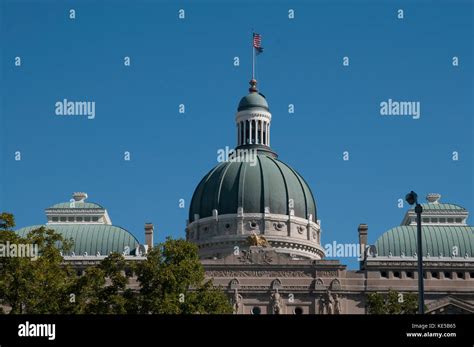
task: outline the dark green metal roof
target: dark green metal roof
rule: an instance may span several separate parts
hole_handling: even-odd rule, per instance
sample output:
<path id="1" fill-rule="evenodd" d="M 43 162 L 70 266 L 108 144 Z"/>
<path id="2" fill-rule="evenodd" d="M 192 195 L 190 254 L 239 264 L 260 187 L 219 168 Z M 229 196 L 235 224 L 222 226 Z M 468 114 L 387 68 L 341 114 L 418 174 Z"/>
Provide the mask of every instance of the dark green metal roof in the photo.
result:
<path id="1" fill-rule="evenodd" d="M 105 209 L 100 205 L 95 203 L 89 202 L 78 202 L 74 201 L 76 202 L 67 202 L 59 203 L 49 207 L 48 209 L 72 209 L 70 208 L 79 209 Z"/>
<path id="2" fill-rule="evenodd" d="M 463 207 L 458 205 L 445 203 L 425 203 L 421 204 L 424 210 L 456 210 L 465 211 L 467 210 Z"/>
<path id="3" fill-rule="evenodd" d="M 124 229 L 116 226 L 99 224 L 73 224 L 69 225 L 63 224 L 57 224 L 53 225 L 45 225 L 46 229 L 52 229 L 61 234 L 64 239 L 74 239 L 74 244 L 70 252 L 73 252 L 77 255 L 83 255 L 85 251 L 89 255 L 96 255 L 98 251 L 102 255 L 107 255 L 111 252 L 117 252 L 122 253 L 127 245 L 132 252 L 138 246 L 139 242 L 131 233 Z M 43 226 L 43 225 L 35 225 L 22 228 L 16 231 L 21 237 L 25 237 L 27 233 Z"/>
<path id="4" fill-rule="evenodd" d="M 458 249 L 458 256 L 464 257 L 466 253 L 473 258 L 474 254 L 474 226 L 422 226 L 422 247 L 424 257 L 428 254 L 434 257 L 442 255 L 445 256 L 451 256 L 455 245 Z M 377 240 L 375 244 L 378 256 L 388 256 L 390 252 L 394 256 L 400 256 L 402 252 L 407 256 L 415 255 L 417 246 L 416 237 L 416 225 L 412 226 L 398 226 L 386 232 Z"/>
<path id="5" fill-rule="evenodd" d="M 289 199 L 293 199 L 295 217 L 307 218 L 310 213 L 313 217 L 313 221 L 317 220 L 314 198 L 308 185 L 298 173 L 286 164 L 270 155 L 258 154 L 256 165 L 252 166 L 250 162 L 224 162 L 219 164 L 204 177 L 195 190 L 191 203 L 189 214 L 189 222 L 194 222 L 194 214 L 199 214 L 200 218 L 212 216 L 212 210 L 216 208 L 220 215 L 237 213 L 238 207 L 243 207 L 244 213 L 264 213 L 265 207 L 269 207 L 272 214 L 289 214 Z"/>
<path id="6" fill-rule="evenodd" d="M 240 111 L 252 108 L 263 108 L 269 111 L 269 107 L 265 97 L 261 94 L 257 92 L 251 92 L 251 93 L 241 99 L 241 100 L 238 107 L 238 111 Z"/>

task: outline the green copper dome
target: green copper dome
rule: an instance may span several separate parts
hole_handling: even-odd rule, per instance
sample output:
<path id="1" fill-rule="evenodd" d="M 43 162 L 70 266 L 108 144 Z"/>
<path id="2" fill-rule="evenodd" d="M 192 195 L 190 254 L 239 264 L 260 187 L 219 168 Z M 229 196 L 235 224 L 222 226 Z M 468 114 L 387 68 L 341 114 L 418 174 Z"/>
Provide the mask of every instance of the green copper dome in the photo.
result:
<path id="1" fill-rule="evenodd" d="M 259 152 L 254 162 L 247 161 L 243 162 L 232 161 L 220 163 L 203 178 L 195 190 L 191 203 L 189 215 L 189 223 L 193 222 L 196 214 L 203 218 L 212 216 L 212 211 L 216 209 L 219 215 L 228 214 L 236 214 L 239 207 L 243 207 L 243 213 L 264 213 L 267 206 L 271 214 L 290 215 L 290 209 L 294 210 L 295 216 L 307 219 L 311 213 L 312 221 L 316 221 L 316 205 L 310 188 L 301 176 L 288 165 L 273 157 Z M 293 202 L 290 207 L 290 198 Z"/>
<path id="2" fill-rule="evenodd" d="M 422 242 L 423 256 L 429 255 L 433 257 L 444 256 L 449 257 L 453 251 L 454 247 L 457 247 L 457 253 L 459 257 L 464 257 L 467 253 L 470 257 L 474 256 L 474 227 L 465 225 L 455 226 L 429 226 L 427 225 L 422 227 Z M 411 225 L 407 226 L 400 226 L 393 228 L 386 232 L 377 240 L 375 244 L 378 256 L 401 256 L 402 252 L 406 256 L 413 256 L 416 252 L 417 246 L 416 225 Z"/>
<path id="3" fill-rule="evenodd" d="M 268 111 L 269 107 L 265 97 L 261 94 L 257 92 L 251 92 L 240 100 L 238 108 L 238 111 L 241 111 L 246 110 L 252 108 L 263 108 Z"/>
<path id="4" fill-rule="evenodd" d="M 74 244 L 69 253 L 73 252 L 77 255 L 84 255 L 85 251 L 89 255 L 96 255 L 98 251 L 102 255 L 107 255 L 112 252 L 122 253 L 127 246 L 132 254 L 139 244 L 138 240 L 128 231 L 120 227 L 110 225 L 92 224 L 73 224 L 69 225 L 61 224 L 56 224 L 52 225 L 36 225 L 23 228 L 16 231 L 19 236 L 24 237 L 31 231 L 39 228 L 43 226 L 48 229 L 52 229 L 63 236 L 64 239 L 72 239 Z"/>

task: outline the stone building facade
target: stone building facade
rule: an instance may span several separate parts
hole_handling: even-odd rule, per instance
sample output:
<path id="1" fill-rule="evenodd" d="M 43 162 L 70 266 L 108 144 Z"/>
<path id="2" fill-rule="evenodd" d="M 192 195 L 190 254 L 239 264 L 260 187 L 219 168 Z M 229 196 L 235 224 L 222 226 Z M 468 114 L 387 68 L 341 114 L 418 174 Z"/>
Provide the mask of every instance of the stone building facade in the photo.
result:
<path id="1" fill-rule="evenodd" d="M 257 89 L 257 81 L 251 79 L 249 93 L 240 100 L 236 116 L 237 147 L 234 152 L 204 176 L 193 194 L 186 229 L 186 239 L 196 244 L 207 277 L 227 292 L 237 314 L 367 314 L 367 294 L 375 292 L 385 293 L 392 289 L 400 293 L 417 292 L 416 217 L 413 210 L 407 211 L 400 226 L 395 227 L 382 234 L 373 245 L 368 245 L 368 225 L 362 224 L 357 228 L 358 242 L 362 250 L 359 270 L 349 270 L 337 260 L 327 260 L 321 242 L 322 232 L 315 201 L 309 185 L 297 171 L 280 160 L 270 145 L 271 113 L 266 99 Z M 474 313 L 474 227 L 467 224 L 469 213 L 465 208 L 454 204 L 441 203 L 439 194 L 429 194 L 422 210 L 425 299 L 428 313 Z M 105 208 L 98 204 L 86 202 L 87 194 L 75 192 L 71 201 L 54 205 L 46 209 L 47 227 L 74 241 L 74 248 L 63 257 L 80 273 L 87 267 L 98 263 L 112 252 L 122 253 L 129 261 L 142 261 L 153 244 L 153 224 L 145 223 L 145 244 L 141 245 L 129 231 L 113 225 Z M 36 225 L 17 230 L 21 236 L 42 225 Z M 130 286 L 137 289 L 137 283 L 132 279 Z"/>
<path id="2" fill-rule="evenodd" d="M 307 183 L 294 169 L 282 162 L 270 147 L 271 113 L 266 99 L 257 89 L 257 81 L 251 79 L 249 94 L 241 99 L 236 115 L 237 143 L 234 157 L 220 163 L 201 180 L 193 195 L 186 231 L 186 239 L 197 244 L 207 277 L 226 290 L 234 305 L 234 312 L 240 314 L 367 314 L 367 294 L 374 292 L 386 293 L 390 288 L 400 293 L 417 292 L 416 223 L 414 211 L 409 209 L 400 226 L 385 232 L 374 245 L 367 245 L 368 225 L 362 224 L 358 227 L 359 244 L 363 246 L 359 271 L 349 270 L 337 260 L 326 260 L 321 243 L 321 230 L 313 195 Z M 425 276 L 425 301 L 431 313 L 474 312 L 474 227 L 467 225 L 468 210 L 456 205 L 439 203 L 440 194 L 430 194 L 423 206 L 423 244 Z"/>

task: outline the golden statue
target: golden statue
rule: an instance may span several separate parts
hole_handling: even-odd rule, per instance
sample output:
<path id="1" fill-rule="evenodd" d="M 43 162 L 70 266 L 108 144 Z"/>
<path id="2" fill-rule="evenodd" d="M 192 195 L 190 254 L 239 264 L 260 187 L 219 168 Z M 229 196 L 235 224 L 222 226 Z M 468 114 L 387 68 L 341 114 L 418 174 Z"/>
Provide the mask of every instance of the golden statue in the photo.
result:
<path id="1" fill-rule="evenodd" d="M 248 245 L 251 246 L 255 246 L 270 247 L 269 243 L 268 242 L 265 238 L 265 237 L 258 235 L 254 232 L 252 235 L 248 236 L 247 241 Z"/>

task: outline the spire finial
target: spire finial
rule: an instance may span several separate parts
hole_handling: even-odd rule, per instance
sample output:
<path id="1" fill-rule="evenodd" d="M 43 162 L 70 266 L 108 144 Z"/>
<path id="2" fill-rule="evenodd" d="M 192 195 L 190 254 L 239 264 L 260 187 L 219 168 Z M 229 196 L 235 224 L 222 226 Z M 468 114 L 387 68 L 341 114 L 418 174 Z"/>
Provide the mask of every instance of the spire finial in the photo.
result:
<path id="1" fill-rule="evenodd" d="M 249 82 L 250 86 L 249 91 L 250 93 L 257 92 L 258 92 L 257 85 L 257 80 L 255 79 L 251 79 Z"/>

